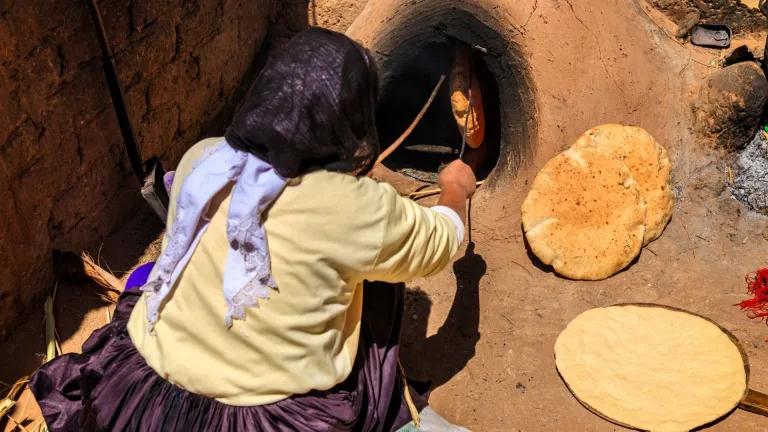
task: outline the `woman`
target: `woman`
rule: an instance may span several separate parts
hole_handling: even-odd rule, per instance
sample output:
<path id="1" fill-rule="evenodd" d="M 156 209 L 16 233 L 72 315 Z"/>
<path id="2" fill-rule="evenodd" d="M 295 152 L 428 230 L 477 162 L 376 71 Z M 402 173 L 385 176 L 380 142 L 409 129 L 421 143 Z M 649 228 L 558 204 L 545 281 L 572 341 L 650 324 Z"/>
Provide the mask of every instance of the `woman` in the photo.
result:
<path id="1" fill-rule="evenodd" d="M 129 289 L 121 296 L 112 323 L 94 332 L 79 355 L 64 355 L 38 369 L 30 383 L 51 431 L 78 430 L 183 431 L 212 430 L 318 431 L 343 430 L 395 430 L 411 420 L 397 372 L 398 341 L 406 280 L 439 272 L 450 262 L 464 236 L 465 201 L 474 193 L 475 177 L 462 161 L 450 165 L 440 174 L 440 204 L 429 210 L 399 196 L 394 189 L 365 177 L 379 154 L 374 112 L 379 82 L 373 59 L 362 47 L 340 34 L 314 28 L 295 37 L 266 65 L 224 138 L 204 140 L 189 150 L 180 163 L 172 186 L 167 230 L 160 258 L 141 289 Z M 411 391 L 420 410 L 426 402 Z"/>

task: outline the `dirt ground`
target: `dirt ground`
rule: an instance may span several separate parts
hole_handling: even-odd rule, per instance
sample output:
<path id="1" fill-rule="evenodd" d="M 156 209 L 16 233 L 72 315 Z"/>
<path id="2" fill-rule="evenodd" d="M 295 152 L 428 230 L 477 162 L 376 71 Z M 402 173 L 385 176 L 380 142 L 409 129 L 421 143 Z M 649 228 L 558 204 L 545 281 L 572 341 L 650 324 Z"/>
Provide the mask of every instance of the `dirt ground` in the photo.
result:
<path id="1" fill-rule="evenodd" d="M 732 158 L 698 149 L 689 129 L 687 93 L 720 53 L 682 45 L 667 38 L 675 26 L 648 8 L 625 7 L 633 1 L 599 1 L 605 7 L 540 0 L 516 2 L 508 19 L 524 27 L 537 90 L 539 145 L 533 159 L 491 188 L 481 189 L 471 203 L 471 238 L 453 265 L 434 278 L 411 281 L 404 322 L 403 366 L 413 378 L 433 381 L 432 406 L 451 421 L 477 431 L 543 431 L 564 430 L 615 431 L 624 429 L 605 421 L 583 408 L 570 394 L 555 370 L 553 351 L 555 339 L 568 322 L 587 309 L 624 302 L 653 302 L 686 309 L 707 316 L 734 333 L 744 343 L 752 365 L 751 388 L 768 393 L 768 325 L 748 319 L 734 304 L 746 298 L 744 274 L 768 265 L 768 217 L 748 212 L 731 198 L 727 185 Z M 669 150 L 673 160 L 676 203 L 674 216 L 661 238 L 650 244 L 630 267 L 606 281 L 595 282 L 570 281 L 557 276 L 532 255 L 524 242 L 519 209 L 531 181 L 542 164 L 591 126 L 605 121 L 625 121 L 647 127 Z M 54 309 L 64 352 L 76 352 L 89 333 L 106 322 L 109 305 L 98 299 L 99 287 L 61 284 Z M 41 307 L 0 349 L 0 381 L 10 383 L 35 369 L 45 349 Z M 136 265 L 163 227 L 153 214 L 142 214 L 104 243 L 100 257 L 118 275 Z M 715 431 L 768 431 L 768 419 L 737 410 L 709 429 Z M 12 416 L 30 427 L 39 419 L 39 411 L 26 391 Z M 380 170 L 378 177 L 392 182 L 403 191 L 412 190 L 416 185 Z M 549 27 L 568 28 L 580 43 L 554 37 Z M 551 64 L 575 70 L 571 77 L 563 77 Z M 15 425 L 0 423 L 10 431 Z"/>
<path id="2" fill-rule="evenodd" d="M 614 277 L 602 282 L 579 282 L 562 279 L 538 263 L 525 246 L 518 208 L 524 196 L 522 192 L 498 201 L 491 190 L 472 200 L 472 247 L 454 264 L 452 269 L 433 279 L 413 281 L 410 288 L 419 290 L 405 316 L 404 365 L 417 379 L 430 379 L 440 386 L 430 399 L 434 407 L 450 419 L 478 431 L 621 430 L 588 412 L 571 396 L 555 370 L 553 355 L 554 340 L 571 319 L 587 309 L 625 302 L 650 302 L 679 307 L 708 316 L 733 332 L 745 344 L 752 366 L 751 389 L 768 389 L 768 375 L 762 373 L 768 365 L 768 327 L 749 319 L 733 304 L 745 298 L 744 274 L 768 265 L 768 224 L 765 217 L 745 212 L 725 188 L 724 164 L 703 165 L 691 178 L 681 180 L 675 215 L 661 238 L 648 246 L 634 264 Z M 768 419 L 737 410 L 711 430 L 768 431 Z"/>

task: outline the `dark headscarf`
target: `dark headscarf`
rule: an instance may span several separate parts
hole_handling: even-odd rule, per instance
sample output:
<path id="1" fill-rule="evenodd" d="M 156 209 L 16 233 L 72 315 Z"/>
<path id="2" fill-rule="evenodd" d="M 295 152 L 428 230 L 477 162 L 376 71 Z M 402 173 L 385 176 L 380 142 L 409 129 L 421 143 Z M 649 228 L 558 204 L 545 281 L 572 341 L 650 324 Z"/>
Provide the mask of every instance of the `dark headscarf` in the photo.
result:
<path id="1" fill-rule="evenodd" d="M 367 174 L 380 153 L 375 123 L 375 106 L 378 95 L 378 75 L 374 61 L 364 48 L 344 35 L 319 28 L 312 28 L 294 37 L 269 61 L 249 92 L 247 99 L 235 116 L 225 136 L 230 145 L 239 150 L 251 153 L 271 164 L 283 176 L 289 178 L 296 177 L 316 168 L 359 175 Z"/>

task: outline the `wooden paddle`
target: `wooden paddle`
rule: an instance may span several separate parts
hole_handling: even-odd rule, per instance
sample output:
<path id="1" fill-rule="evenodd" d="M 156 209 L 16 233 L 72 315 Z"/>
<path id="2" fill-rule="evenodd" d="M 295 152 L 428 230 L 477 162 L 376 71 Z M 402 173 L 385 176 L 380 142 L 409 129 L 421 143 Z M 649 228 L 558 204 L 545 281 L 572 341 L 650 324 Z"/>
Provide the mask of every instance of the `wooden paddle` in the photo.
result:
<path id="1" fill-rule="evenodd" d="M 768 395 L 748 388 L 747 391 L 738 408 L 758 414 L 765 416 L 768 416 Z"/>

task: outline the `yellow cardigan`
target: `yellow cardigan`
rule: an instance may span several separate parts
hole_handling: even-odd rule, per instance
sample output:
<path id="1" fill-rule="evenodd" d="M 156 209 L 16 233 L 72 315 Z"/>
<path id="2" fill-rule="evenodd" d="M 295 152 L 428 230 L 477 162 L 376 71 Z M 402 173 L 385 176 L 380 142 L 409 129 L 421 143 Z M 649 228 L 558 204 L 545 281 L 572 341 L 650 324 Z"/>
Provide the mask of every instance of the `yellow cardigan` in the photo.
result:
<path id="1" fill-rule="evenodd" d="M 236 320 L 229 330 L 224 324 L 226 305 L 222 291 L 223 271 L 227 250 L 226 223 L 230 190 L 224 190 L 215 198 L 208 215 L 212 220 L 162 309 L 153 335 L 148 334 L 144 296 L 138 302 L 130 318 L 128 328 L 132 341 L 150 366 L 161 376 L 191 392 L 213 398 L 230 405 L 247 406 L 267 404 L 314 390 L 327 390 L 345 379 L 351 371 L 357 350 L 361 316 L 363 279 L 398 282 L 439 272 L 449 263 L 459 246 L 457 230 L 451 218 L 400 197 L 392 187 L 369 179 L 317 170 L 291 182 L 276 200 L 267 215 L 265 225 L 273 275 L 278 287 L 257 309 L 248 309 L 246 320 Z M 182 183 L 205 148 L 218 142 L 220 138 L 203 140 L 188 151 L 176 171 L 168 220 L 168 229 L 173 221 L 176 200 Z"/>

